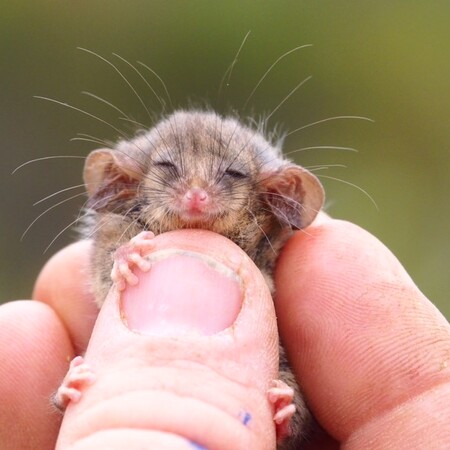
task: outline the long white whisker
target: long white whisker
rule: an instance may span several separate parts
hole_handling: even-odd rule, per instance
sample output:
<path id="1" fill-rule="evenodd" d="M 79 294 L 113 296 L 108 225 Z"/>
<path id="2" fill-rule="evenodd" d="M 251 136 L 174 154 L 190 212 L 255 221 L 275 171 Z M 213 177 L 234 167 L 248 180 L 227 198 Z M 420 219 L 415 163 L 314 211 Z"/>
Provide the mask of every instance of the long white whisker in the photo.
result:
<path id="1" fill-rule="evenodd" d="M 80 210 L 77 217 L 77 220 L 79 220 L 83 217 L 90 214 L 92 207 L 85 208 L 87 203 L 89 202 L 89 199 L 87 199 L 83 206 Z M 105 221 L 101 222 L 100 220 L 100 225 L 97 223 L 95 227 L 94 227 L 86 238 L 89 239 L 100 229 L 108 223 Z M 109 212 L 113 213 L 119 209 L 120 209 L 121 205 L 118 205 Z M 86 214 L 83 216 L 81 216 L 82 211 L 83 211 L 86 210 Z M 110 195 L 109 198 L 113 198 L 113 195 Z M 98 201 L 94 203 L 94 207 L 98 202 Z"/>
<path id="2" fill-rule="evenodd" d="M 163 109 L 164 110 L 165 105 L 161 98 L 160 98 L 156 92 L 147 80 L 136 67 L 124 58 L 119 55 L 115 53 L 112 54 L 127 64 L 136 72 L 149 88 L 151 91 L 155 96 Z"/>
<path id="3" fill-rule="evenodd" d="M 147 65 L 144 63 L 140 61 L 138 61 L 136 62 L 145 68 L 149 71 L 159 80 L 163 87 L 168 99 L 171 106 L 173 109 L 173 105 L 172 100 L 166 85 L 162 78 L 159 76 L 157 72 L 156 72 Z"/>
<path id="4" fill-rule="evenodd" d="M 306 78 L 295 87 L 279 104 L 274 108 L 270 114 L 266 117 L 264 122 L 267 123 L 274 113 L 291 97 L 298 89 L 312 78 L 312 76 L 309 76 Z"/>
<path id="5" fill-rule="evenodd" d="M 351 186 L 357 189 L 366 195 L 373 204 L 378 212 L 379 208 L 377 204 L 373 198 L 368 194 L 369 193 L 357 185 L 347 181 L 337 178 L 329 176 L 323 175 L 317 175 L 318 177 L 325 178 L 340 182 Z"/>
<path id="6" fill-rule="evenodd" d="M 267 70 L 260 79 L 257 84 L 248 97 L 243 105 L 242 109 L 243 111 L 247 107 L 248 103 L 253 96 L 256 91 L 267 76 L 276 65 L 283 59 L 292 53 L 301 49 L 309 47 L 312 47 L 312 44 L 307 44 L 295 48 L 288 51 L 279 57 Z"/>
<path id="7" fill-rule="evenodd" d="M 358 150 L 354 148 L 350 147 L 332 146 L 311 146 L 307 147 L 304 147 L 297 149 L 284 153 L 285 157 L 291 154 L 298 153 L 305 151 L 314 150 L 340 150 L 354 152 L 358 153 Z"/>
<path id="8" fill-rule="evenodd" d="M 120 243 L 122 239 L 125 235 L 128 230 L 136 223 L 138 222 L 138 220 L 137 218 L 131 221 L 131 222 L 125 229 L 121 235 L 117 240 L 116 243 L 117 245 L 120 244 Z M 132 209 L 131 207 L 124 215 L 125 218 Z"/>
<path id="9" fill-rule="evenodd" d="M 133 119 L 126 117 L 120 117 L 119 120 L 126 121 L 130 123 L 134 124 L 141 127 L 143 129 L 148 129 L 149 127 L 147 125 Z"/>
<path id="10" fill-rule="evenodd" d="M 362 116 L 336 116 L 332 117 L 326 118 L 303 126 L 293 130 L 285 135 L 285 137 L 287 137 L 297 132 L 310 127 L 323 123 L 335 120 L 348 119 L 363 120 L 368 121 L 373 123 L 376 122 L 372 119 Z"/>
<path id="11" fill-rule="evenodd" d="M 50 156 L 33 159 L 23 163 L 13 170 L 11 174 L 12 175 L 22 168 L 32 163 L 33 163 L 45 160 L 56 159 L 61 159 L 65 158 L 72 159 L 83 159 L 87 158 L 84 156 L 64 155 L 56 155 L 54 156 Z"/>
<path id="12" fill-rule="evenodd" d="M 342 164 L 329 164 L 327 165 L 318 165 L 306 166 L 303 168 L 307 169 L 312 172 L 322 170 L 326 170 L 330 168 L 337 168 L 335 167 L 343 168 L 347 168 L 347 166 Z"/>
<path id="13" fill-rule="evenodd" d="M 245 36 L 232 62 L 225 72 L 220 83 L 218 92 L 218 96 L 220 99 L 220 97 L 224 83 L 228 87 L 234 67 L 238 61 L 239 56 L 241 51 L 244 46 L 247 39 L 251 33 L 250 29 Z M 225 79 L 227 79 L 226 83 L 225 83 Z"/>
<path id="14" fill-rule="evenodd" d="M 120 109 L 110 102 L 90 92 L 86 91 L 82 91 L 82 94 L 89 96 L 109 106 L 121 114 L 126 117 L 128 117 L 129 116 Z"/>
<path id="15" fill-rule="evenodd" d="M 44 254 L 47 252 L 52 245 L 63 233 L 77 222 L 90 214 L 89 212 L 88 212 L 83 215 L 84 216 L 78 217 L 68 225 L 61 230 L 50 243 L 46 248 L 43 253 Z"/>
<path id="16" fill-rule="evenodd" d="M 277 213 L 281 215 L 285 218 L 286 222 L 292 226 L 292 224 L 289 220 L 289 218 L 285 215 L 283 211 L 282 211 L 278 208 L 273 205 L 271 206 L 279 212 Z M 304 228 L 296 229 L 296 231 L 298 231 L 302 232 L 308 236 L 312 236 L 307 232 L 306 232 Z M 302 204 L 301 206 L 305 211 L 305 209 Z"/>
<path id="17" fill-rule="evenodd" d="M 150 119 L 151 119 L 151 115 L 148 109 L 142 99 L 132 85 L 117 67 L 112 63 L 105 58 L 98 54 L 90 50 L 80 47 L 76 48 L 80 50 L 88 53 L 100 59 L 104 62 L 111 66 L 120 76 L 125 82 L 129 87 L 135 95 L 138 100 L 147 113 Z"/>
<path id="18" fill-rule="evenodd" d="M 117 132 L 122 136 L 126 138 L 128 138 L 127 137 L 124 132 L 110 123 L 88 112 L 67 103 L 54 99 L 48 97 L 40 96 L 34 96 L 34 98 L 40 99 L 55 103 L 73 110 L 77 111 L 94 119 L 108 126 L 113 129 Z"/>
<path id="19" fill-rule="evenodd" d="M 70 142 L 77 141 L 91 142 L 108 148 L 112 148 L 114 145 L 112 142 L 98 138 L 94 136 L 82 133 L 77 133 L 77 137 L 74 137 L 69 140 Z"/>
<path id="20" fill-rule="evenodd" d="M 80 196 L 85 195 L 85 191 L 81 193 L 77 194 L 55 204 L 48 208 L 36 217 L 26 229 L 22 235 L 20 239 L 22 241 L 25 236 L 33 225 L 44 215 L 48 212 L 60 205 Z"/>
<path id="21" fill-rule="evenodd" d="M 62 189 L 45 197 L 40 200 L 39 200 L 32 204 L 35 206 L 51 198 L 64 192 L 65 192 L 85 186 L 84 184 L 81 184 L 73 186 L 63 189 Z"/>
<path id="22" fill-rule="evenodd" d="M 274 249 L 270 240 L 267 235 L 263 229 L 259 224 L 256 217 L 253 213 L 249 208 L 246 208 L 247 212 L 249 212 L 252 217 L 253 217 L 255 224 L 260 230 L 263 234 L 268 243 L 274 254 L 276 254 L 275 249 Z"/>

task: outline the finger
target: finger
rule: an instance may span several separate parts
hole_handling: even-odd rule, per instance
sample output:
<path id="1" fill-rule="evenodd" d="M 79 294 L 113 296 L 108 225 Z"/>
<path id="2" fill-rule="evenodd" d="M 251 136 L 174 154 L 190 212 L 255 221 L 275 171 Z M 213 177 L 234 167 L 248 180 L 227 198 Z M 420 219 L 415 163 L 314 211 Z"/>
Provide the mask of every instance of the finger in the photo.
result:
<path id="1" fill-rule="evenodd" d="M 0 440 L 2 450 L 28 450 L 54 448 L 58 431 L 61 421 L 61 415 L 50 405 L 50 398 L 55 388 L 62 378 L 66 369 L 65 361 L 73 352 L 66 330 L 54 312 L 48 306 L 38 302 L 26 301 L 16 301 L 0 306 L 0 397 L 1 401 L 0 416 Z"/>
<path id="2" fill-rule="evenodd" d="M 450 381 L 450 331 L 448 322 L 420 292 L 392 253 L 370 234 L 351 224 L 341 221 L 329 220 L 308 229 L 308 234 L 297 233 L 282 252 L 276 274 L 277 298 L 277 311 L 282 335 L 294 368 L 302 384 L 315 415 L 331 435 L 342 442 L 354 442 L 347 448 L 367 448 L 363 443 L 387 434 L 378 434 L 384 418 L 384 431 L 388 422 L 392 431 L 387 439 L 392 439 L 396 431 L 409 431 L 416 444 L 410 447 L 401 442 L 398 447 L 386 440 L 394 448 L 418 448 L 417 443 L 442 436 L 442 430 L 448 430 L 450 402 L 444 409 L 435 399 L 443 397 L 444 384 Z M 430 409 L 441 408 L 431 415 L 424 408 L 429 402 L 424 401 L 424 396 L 433 401 Z M 446 445 L 439 448 L 445 448 L 450 444 L 448 433 Z M 417 428 L 418 416 L 423 426 Z M 430 427 L 428 433 L 423 432 L 423 427 Z"/>
<path id="3" fill-rule="evenodd" d="M 96 374 L 97 381 L 86 388 L 79 403 L 68 407 L 61 431 L 59 448 L 113 439 L 142 439 L 142 448 L 158 448 L 161 436 L 175 448 L 243 449 L 254 448 L 275 448 L 275 428 L 272 411 L 266 393 L 278 371 L 278 339 L 272 299 L 262 275 L 245 253 L 229 240 L 211 232 L 196 230 L 185 230 L 157 236 L 148 258 L 152 265 L 149 273 L 135 270 L 140 282 L 137 286 L 129 286 L 121 293 L 113 288 L 101 310 L 85 358 Z"/>
<path id="4" fill-rule="evenodd" d="M 91 247 L 91 241 L 80 241 L 65 248 L 53 256 L 43 268 L 36 282 L 33 294 L 33 299 L 42 301 L 50 306 L 58 315 L 67 328 L 76 354 L 82 354 L 86 348 L 98 311 L 91 292 L 91 284 L 89 266 L 89 262 Z"/>

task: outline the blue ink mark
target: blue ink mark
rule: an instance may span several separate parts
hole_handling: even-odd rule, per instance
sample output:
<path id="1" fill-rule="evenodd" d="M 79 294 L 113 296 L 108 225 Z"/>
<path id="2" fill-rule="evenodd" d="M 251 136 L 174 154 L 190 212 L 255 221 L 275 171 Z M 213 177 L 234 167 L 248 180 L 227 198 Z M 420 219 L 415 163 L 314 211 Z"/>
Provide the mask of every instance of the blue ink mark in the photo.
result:
<path id="1" fill-rule="evenodd" d="M 252 415 L 248 412 L 241 412 L 239 415 L 242 423 L 243 423 L 244 426 L 247 426 L 250 422 L 252 418 Z"/>
<path id="2" fill-rule="evenodd" d="M 209 450 L 205 447 L 204 447 L 197 443 L 193 441 L 189 441 L 190 444 L 193 449 L 200 450 Z"/>

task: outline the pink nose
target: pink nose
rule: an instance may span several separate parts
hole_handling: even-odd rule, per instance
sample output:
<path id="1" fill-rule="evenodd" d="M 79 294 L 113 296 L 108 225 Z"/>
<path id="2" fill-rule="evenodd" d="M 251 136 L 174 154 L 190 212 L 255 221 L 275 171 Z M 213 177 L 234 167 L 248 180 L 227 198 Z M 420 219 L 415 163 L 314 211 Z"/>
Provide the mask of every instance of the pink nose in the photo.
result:
<path id="1" fill-rule="evenodd" d="M 184 194 L 184 202 L 189 209 L 201 209 L 205 207 L 209 202 L 209 198 L 208 194 L 204 189 L 200 188 L 191 188 Z"/>

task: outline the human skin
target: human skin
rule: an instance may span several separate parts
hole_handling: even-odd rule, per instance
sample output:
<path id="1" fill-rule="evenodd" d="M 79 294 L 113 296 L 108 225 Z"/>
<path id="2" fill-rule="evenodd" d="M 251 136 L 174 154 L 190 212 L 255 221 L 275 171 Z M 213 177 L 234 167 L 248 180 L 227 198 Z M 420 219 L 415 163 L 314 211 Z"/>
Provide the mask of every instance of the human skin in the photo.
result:
<path id="1" fill-rule="evenodd" d="M 219 330 L 234 317 L 225 307 L 216 324 L 217 333 L 206 332 L 199 324 L 200 336 L 181 335 L 182 339 L 164 336 L 164 331 L 152 331 L 152 323 L 138 333 L 132 332 L 118 319 L 117 309 L 134 301 L 133 296 L 142 297 L 144 289 L 153 290 L 150 273 L 139 275 L 141 289 L 127 288 L 121 296 L 115 291 L 111 291 L 91 338 L 91 332 L 97 313 L 86 283 L 89 242 L 80 242 L 65 249 L 50 260 L 38 278 L 33 296 L 37 301 L 11 302 L 0 307 L 1 362 L 0 367 L 0 448 L 5 449 L 53 449 L 61 424 L 61 417 L 49 407 L 48 399 L 61 381 L 73 356 L 84 352 L 90 342 L 86 357 L 97 373 L 96 383 L 86 387 L 81 402 L 69 406 L 59 437 L 60 448 L 123 448 L 124 442 L 131 448 L 195 448 L 193 442 L 210 449 L 233 448 L 274 448 L 274 432 L 265 390 L 276 373 L 277 334 L 272 303 L 262 279 L 252 263 L 240 258 L 239 249 L 227 240 L 207 232 L 197 234 L 193 242 L 184 231 L 160 237 L 156 247 L 194 250 L 220 261 L 229 261 L 244 281 L 243 306 L 231 327 L 233 340 Z M 371 449 L 450 448 L 450 326 L 443 316 L 420 292 L 393 254 L 370 234 L 350 223 L 322 217 L 304 232 L 299 232 L 288 242 L 279 259 L 275 276 L 277 322 L 293 368 L 314 414 L 327 433 L 309 444 L 308 449 Z M 253 417 L 247 427 L 232 414 L 241 407 Z M 222 295 L 210 288 L 215 299 Z M 174 278 L 182 280 L 182 259 L 180 273 Z M 233 298 L 234 309 L 240 300 Z"/>

